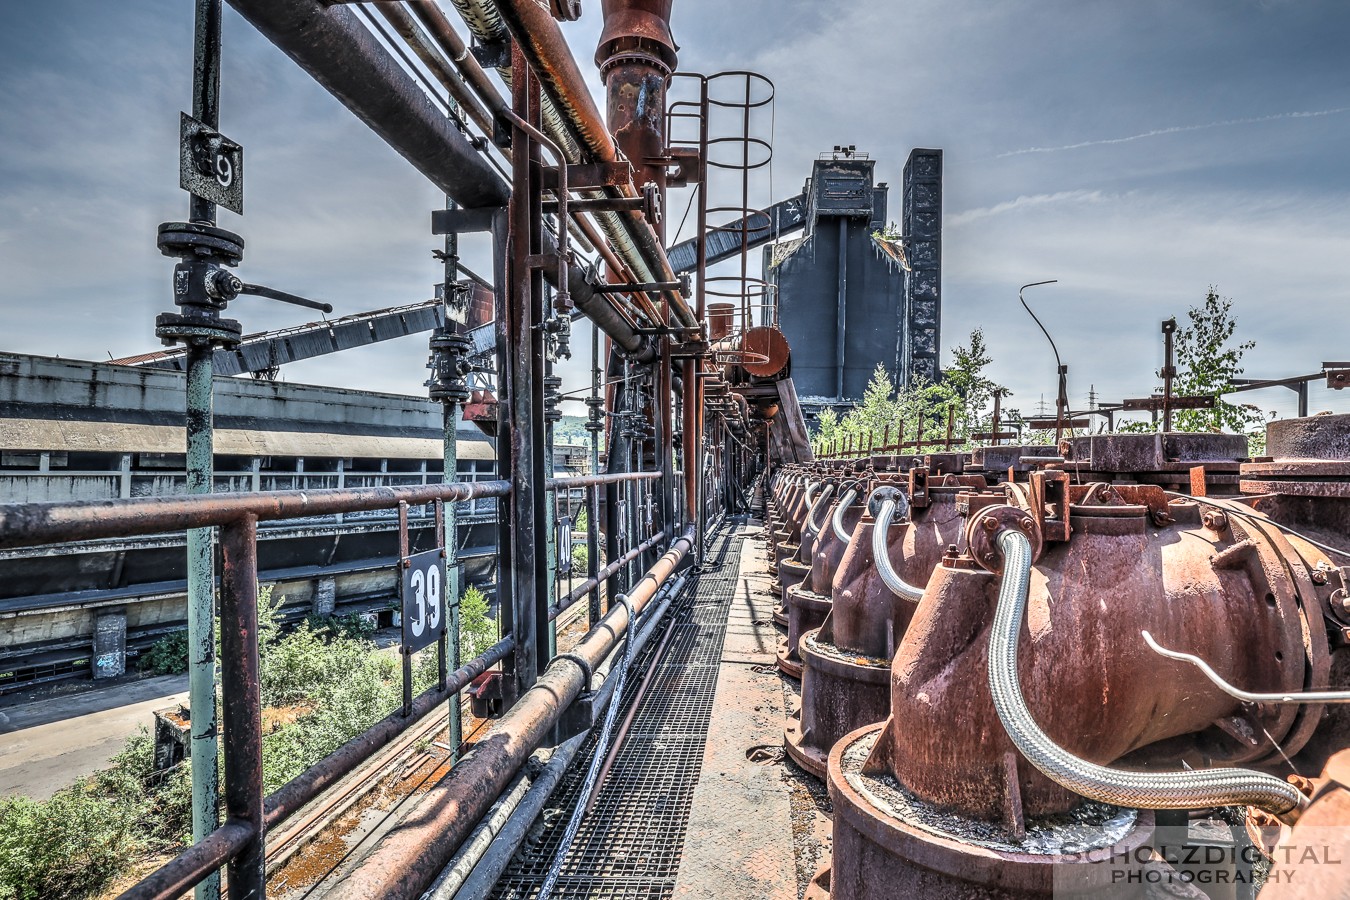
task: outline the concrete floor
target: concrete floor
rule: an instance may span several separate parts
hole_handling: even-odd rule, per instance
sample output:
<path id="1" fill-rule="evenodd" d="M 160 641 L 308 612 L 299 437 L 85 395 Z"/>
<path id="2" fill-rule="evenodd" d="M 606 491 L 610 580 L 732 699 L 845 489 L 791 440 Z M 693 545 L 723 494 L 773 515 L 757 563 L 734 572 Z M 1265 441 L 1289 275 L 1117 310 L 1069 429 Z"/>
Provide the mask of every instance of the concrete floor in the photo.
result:
<path id="1" fill-rule="evenodd" d="M 187 675 L 170 675 L 124 683 L 73 694 L 50 697 L 0 709 L 0 796 L 23 795 L 41 799 L 106 765 L 109 759 L 121 750 L 126 739 L 142 727 L 153 728 L 153 711 L 187 700 Z"/>
<path id="2" fill-rule="evenodd" d="M 764 541 L 752 537 L 758 530 L 758 524 L 741 530 L 746 539 L 741 551 L 739 576 L 727 623 L 710 729 L 699 780 L 695 790 L 675 896 L 684 900 L 715 900 L 734 897 L 740 900 L 796 900 L 795 851 L 791 815 L 791 787 L 783 773 L 784 694 L 775 666 L 779 635 L 772 622 L 774 603 Z"/>

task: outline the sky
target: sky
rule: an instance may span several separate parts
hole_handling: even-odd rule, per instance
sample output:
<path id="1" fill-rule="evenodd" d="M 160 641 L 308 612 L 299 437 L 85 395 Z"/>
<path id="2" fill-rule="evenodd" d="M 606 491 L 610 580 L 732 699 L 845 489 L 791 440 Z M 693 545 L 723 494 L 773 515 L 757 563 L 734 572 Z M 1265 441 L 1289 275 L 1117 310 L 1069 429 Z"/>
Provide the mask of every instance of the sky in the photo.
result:
<path id="1" fill-rule="evenodd" d="M 1244 362 L 1250 378 L 1317 372 L 1323 361 L 1350 359 L 1350 166 L 1350 66 L 1344 61 L 1350 6 L 1338 0 L 839 0 L 675 0 L 673 26 L 684 71 L 753 69 L 775 82 L 775 100 L 753 124 L 774 146 L 773 161 L 753 181 L 754 204 L 795 194 L 819 152 L 848 143 L 877 159 L 877 178 L 897 186 L 910 147 L 945 150 L 943 363 L 974 328 L 983 328 L 994 360 L 987 374 L 1013 391 L 1009 405 L 1033 413 L 1042 396 L 1053 403 L 1055 364 L 1043 336 L 1017 303 L 1018 285 L 1054 278 L 1059 283 L 1026 292 L 1059 345 L 1074 405 L 1149 395 L 1163 354 L 1158 322 L 1202 301 L 1210 284 L 1234 302 L 1239 339 L 1257 341 Z M 0 350 L 99 360 L 155 350 L 154 317 L 171 308 L 171 262 L 154 248 L 156 226 L 186 216 L 187 197 L 177 186 L 177 112 L 191 107 L 191 0 L 47 0 L 0 6 Z M 332 302 L 338 315 L 429 299 L 440 272 L 427 212 L 445 201 L 424 178 L 226 6 L 221 131 L 245 147 L 245 216 L 222 212 L 220 224 L 245 236 L 244 280 Z M 288 380 L 424 395 L 426 337 L 421 335 L 288 366 Z M 304 310 L 245 296 L 227 313 L 251 333 L 308 321 Z M 583 18 L 565 29 L 587 73 L 600 25 L 599 2 L 583 0 Z M 1293 415 L 1293 393 L 1278 389 L 1243 396 L 1269 414 Z M 586 384 L 590 329 L 579 328 L 566 387 Z M 1311 409 L 1350 410 L 1350 396 L 1313 387 Z M 485 246 L 468 242 L 465 261 L 486 272 Z M 668 202 L 673 230 L 688 197 L 676 191 Z"/>

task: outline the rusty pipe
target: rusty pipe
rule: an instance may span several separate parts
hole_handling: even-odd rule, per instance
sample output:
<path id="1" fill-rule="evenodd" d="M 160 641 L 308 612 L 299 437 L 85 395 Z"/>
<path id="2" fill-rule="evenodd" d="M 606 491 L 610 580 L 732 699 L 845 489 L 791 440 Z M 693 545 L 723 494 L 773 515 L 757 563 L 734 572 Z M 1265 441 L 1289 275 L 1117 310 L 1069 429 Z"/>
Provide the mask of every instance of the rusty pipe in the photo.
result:
<path id="1" fill-rule="evenodd" d="M 397 827 L 378 842 L 366 857 L 335 884 L 328 896 L 336 900 L 365 900 L 376 896 L 392 900 L 415 900 L 435 878 L 521 766 L 587 684 L 587 678 L 614 649 L 630 624 L 626 605 L 615 604 L 567 657 L 554 658 L 536 682 L 498 722 L 489 741 L 493 752 L 475 752 L 465 757 L 445 778 L 429 790 Z M 693 545 L 693 529 L 687 529 L 627 595 L 636 613 L 641 614 Z"/>
<path id="2" fill-rule="evenodd" d="M 545 8 L 530 0 L 501 0 L 496 5 L 497 11 L 546 89 L 572 124 L 589 153 L 600 162 L 613 162 L 619 159 L 618 151 L 597 109 L 575 60 L 558 25 Z M 640 266 L 633 266 L 640 277 L 651 276 L 655 281 L 672 282 L 676 279 L 656 232 L 640 213 L 628 211 L 616 214 L 624 224 L 624 231 L 636 244 Z M 698 322 L 681 295 L 674 290 L 663 293 L 680 324 L 690 328 L 698 328 Z M 630 183 L 617 189 L 620 196 L 637 197 L 637 193 Z"/>
<path id="3" fill-rule="evenodd" d="M 115 900 L 175 900 L 215 871 L 256 837 L 256 829 L 246 821 L 228 819 L 201 841 L 191 846 L 168 863 L 119 895 Z"/>
<path id="4" fill-rule="evenodd" d="M 441 190 L 465 208 L 504 207 L 511 189 L 454 123 L 434 107 L 427 95 L 349 9 L 308 0 L 279 3 L 268 0 L 229 0 L 232 6 Z M 631 355 L 645 362 L 655 353 L 605 294 L 597 294 L 581 268 L 571 267 L 566 282 L 554 286 L 567 291 L 578 306 Z M 545 254 L 556 250 L 551 237 L 545 234 Z"/>
<path id="5" fill-rule="evenodd" d="M 548 608 L 549 621 L 554 620 L 564 611 L 584 597 L 627 564 L 654 547 L 667 536 L 664 531 L 651 537 L 601 569 L 595 575 L 573 589 L 556 603 Z"/>
<path id="6" fill-rule="evenodd" d="M 48 543 L 162 533 L 201 527 L 224 526 L 249 514 L 262 521 L 298 518 L 357 511 L 396 508 L 400 502 L 421 506 L 439 499 L 448 502 L 507 496 L 511 491 L 510 481 L 497 480 L 413 486 L 256 493 L 233 493 L 110 500 L 0 505 L 0 549 L 16 548 Z"/>
<path id="7" fill-rule="evenodd" d="M 376 3 L 375 8 L 427 67 L 468 116 L 487 134 L 491 135 L 494 129 L 493 114 L 501 114 L 501 109 L 495 109 L 490 114 L 479 101 L 480 89 L 472 89 L 461 76 L 463 69 L 454 67 L 432 42 L 427 33 L 402 4 Z M 414 8 L 431 8 L 429 4 L 417 3 Z M 493 95 L 505 106 L 499 95 L 492 91 Z"/>
<path id="8" fill-rule="evenodd" d="M 495 116 L 509 109 L 505 99 L 492 83 L 468 47 L 437 4 L 428 0 L 418 0 L 409 4 L 411 11 L 447 54 L 463 78 L 487 106 L 490 115 Z M 492 126 L 490 121 L 485 127 L 488 134 L 492 134 Z"/>

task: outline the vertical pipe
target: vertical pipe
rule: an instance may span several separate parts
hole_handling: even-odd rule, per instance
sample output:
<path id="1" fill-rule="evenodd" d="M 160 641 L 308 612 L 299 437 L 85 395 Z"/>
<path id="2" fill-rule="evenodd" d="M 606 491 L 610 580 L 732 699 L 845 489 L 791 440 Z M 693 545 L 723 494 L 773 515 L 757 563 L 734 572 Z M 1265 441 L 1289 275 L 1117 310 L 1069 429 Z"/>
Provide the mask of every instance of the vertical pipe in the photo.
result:
<path id="1" fill-rule="evenodd" d="M 444 605 L 446 612 L 446 631 L 439 675 L 439 685 L 444 684 L 447 671 L 456 671 L 461 665 L 460 643 L 461 639 L 461 589 L 457 556 L 458 548 L 458 532 L 456 504 L 452 501 L 443 504 L 444 526 L 440 534 L 446 557 Z M 443 470 L 443 483 L 451 483 L 457 479 L 457 464 L 456 403 L 447 400 L 443 405 L 444 425 Z M 458 760 L 462 736 L 462 711 L 459 693 L 449 699 L 448 714 L 448 742 L 452 761 Z"/>
<path id="2" fill-rule="evenodd" d="M 397 511 L 398 523 L 399 565 L 398 563 L 400 611 L 406 611 L 407 599 L 403 594 L 403 572 L 404 562 L 410 555 L 408 524 L 408 502 L 399 500 Z M 406 719 L 411 713 L 413 695 L 412 688 L 412 667 L 411 654 L 406 643 L 401 641 L 400 651 L 402 670 L 402 714 Z"/>
<path id="3" fill-rule="evenodd" d="M 560 561 L 558 557 L 558 492 L 545 492 L 545 516 L 544 520 L 546 559 L 547 606 L 556 601 L 558 572 Z M 551 479 L 556 475 L 554 458 L 555 428 L 552 418 L 545 418 L 544 474 L 546 478 Z M 547 626 L 547 654 L 545 661 L 557 654 L 557 627 L 555 618 Z M 552 359 L 546 356 L 544 363 L 545 378 L 553 374 Z M 547 298 L 547 287 L 544 294 Z"/>
<path id="4" fill-rule="evenodd" d="M 511 380 L 514 370 L 510 339 L 514 268 L 509 259 L 513 244 L 509 230 L 510 212 L 498 213 L 493 220 L 494 312 L 498 390 L 496 450 L 496 474 L 499 479 L 510 480 L 513 476 L 513 425 L 510 415 Z M 519 640 L 516 627 L 516 593 L 513 546 L 517 499 L 514 489 L 510 496 L 499 498 L 497 506 L 497 588 L 499 637 L 510 635 Z M 507 686 L 508 702 L 516 696 L 518 661 L 523 658 L 519 642 L 502 662 L 503 681 Z"/>
<path id="5" fill-rule="evenodd" d="M 588 507 L 587 550 L 587 579 L 595 582 L 599 569 L 599 487 L 593 485 L 587 488 Z M 590 409 L 593 417 L 597 406 L 601 376 L 600 361 L 600 333 L 597 325 L 592 322 L 592 377 Z M 590 427 L 590 474 L 599 474 L 599 455 L 600 427 Z M 600 606 L 600 590 L 598 582 L 589 595 L 588 626 L 593 627 L 597 624 L 602 614 Z M 591 421 L 590 426 L 597 425 Z"/>
<path id="6" fill-rule="evenodd" d="M 459 542 L 456 503 L 443 503 L 443 527 L 440 531 L 440 541 L 445 550 L 444 608 L 446 613 L 446 629 L 441 641 L 437 686 L 444 686 L 447 671 L 456 671 L 460 665 L 461 622 L 459 569 L 457 557 Z M 452 399 L 443 399 L 443 468 L 442 483 L 448 484 L 457 481 L 457 405 Z M 458 278 L 459 250 L 458 235 L 451 229 L 444 238 L 443 298 L 446 304 L 446 325 L 449 326 L 448 305 Z M 448 703 L 448 743 L 451 760 L 457 762 L 462 741 L 462 707 L 458 693 Z M 457 203 L 446 195 L 446 209 L 457 209 Z M 451 113 L 458 114 L 458 106 L 452 97 L 449 101 Z"/>
<path id="7" fill-rule="evenodd" d="M 192 786 L 192 830 L 194 843 L 201 841 L 218 826 L 217 800 L 219 785 L 215 687 L 216 667 L 214 631 L 214 575 L 213 528 L 196 528 L 187 530 L 187 550 L 190 738 Z M 209 494 L 213 487 L 213 376 L 211 347 L 194 344 L 188 347 L 187 376 L 187 490 L 189 494 Z M 195 888 L 196 900 L 212 900 L 219 896 L 219 873 L 214 874 Z"/>
<path id="8" fill-rule="evenodd" d="M 227 865 L 230 900 L 261 900 L 265 895 L 261 701 L 259 677 L 257 559 L 256 555 L 257 519 L 251 514 L 222 528 L 221 640 L 223 680 L 230 688 L 222 692 L 226 776 L 225 801 L 228 819 L 246 822 L 254 829 L 253 837 Z"/>
<path id="9" fill-rule="evenodd" d="M 706 321 L 707 306 L 706 299 L 708 189 L 707 164 L 710 108 L 707 77 L 700 76 L 700 175 L 697 222 L 696 261 L 697 284 L 696 291 L 696 316 L 701 323 Z M 700 473 L 698 478 L 699 492 L 696 498 L 697 526 L 694 563 L 701 564 L 703 558 L 707 521 L 706 496 L 702 475 L 705 450 L 704 379 L 695 372 L 692 386 L 695 391 L 695 405 L 696 425 L 694 436 L 694 451 L 696 467 Z M 693 368 L 697 369 L 699 365 L 696 361 Z"/>
<path id="10" fill-rule="evenodd" d="M 1162 328 L 1164 336 L 1165 350 L 1165 360 L 1163 374 L 1164 380 L 1163 419 L 1163 432 L 1170 432 L 1172 428 L 1172 410 L 1173 380 L 1175 376 L 1173 333 L 1176 325 L 1175 318 L 1164 322 Z"/>
<path id="11" fill-rule="evenodd" d="M 211 528 L 200 528 L 187 531 L 188 581 L 189 698 L 192 789 L 192 833 L 194 843 L 201 841 L 217 827 L 219 786 L 215 682 L 214 607 L 214 563 Z M 213 350 L 209 343 L 195 343 L 188 346 L 186 396 L 187 493 L 208 495 L 213 489 Z M 219 128 L 222 1 L 218 0 L 196 0 L 194 19 L 193 116 L 211 128 Z M 193 222 L 215 225 L 216 205 L 190 194 L 189 217 Z M 216 900 L 220 894 L 220 877 L 217 871 L 194 888 L 195 900 Z"/>

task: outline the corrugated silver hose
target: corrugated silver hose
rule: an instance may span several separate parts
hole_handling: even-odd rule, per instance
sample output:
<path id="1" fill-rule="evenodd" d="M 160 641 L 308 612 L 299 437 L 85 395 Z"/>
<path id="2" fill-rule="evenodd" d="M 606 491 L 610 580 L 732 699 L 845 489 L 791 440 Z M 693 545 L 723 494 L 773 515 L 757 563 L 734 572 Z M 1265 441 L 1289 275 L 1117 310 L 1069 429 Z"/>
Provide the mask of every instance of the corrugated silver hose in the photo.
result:
<path id="1" fill-rule="evenodd" d="M 1039 728 L 1026 704 L 1018 679 L 1018 642 L 1028 596 L 1032 558 L 1030 542 L 1023 533 L 1007 529 L 998 536 L 998 545 L 1004 556 L 1004 572 L 990 636 L 989 658 L 989 682 L 995 708 L 1010 738 L 1025 758 L 1053 781 L 1090 799 L 1125 807 L 1153 809 L 1187 809 L 1237 805 L 1257 806 L 1291 823 L 1308 804 L 1308 800 L 1295 786 L 1272 776 L 1242 768 L 1153 773 L 1130 772 L 1093 764 L 1066 752 Z"/>
<path id="2" fill-rule="evenodd" d="M 833 483 L 826 483 L 824 487 L 820 492 L 808 511 L 806 526 L 808 536 L 813 537 L 819 534 L 823 523 L 817 524 L 817 516 L 821 509 L 828 504 L 830 498 L 833 494 L 834 488 Z"/>
<path id="3" fill-rule="evenodd" d="M 856 497 L 857 493 L 857 488 L 850 488 L 840 500 L 831 519 L 832 529 L 837 539 L 848 545 L 852 536 L 843 528 L 843 515 Z"/>
<path id="4" fill-rule="evenodd" d="M 872 552 L 874 563 L 882 580 L 889 589 L 899 597 L 917 603 L 923 596 L 924 590 L 908 583 L 896 572 L 891 563 L 886 538 L 897 508 L 897 500 L 888 497 L 882 501 L 877 513 L 872 535 Z"/>

